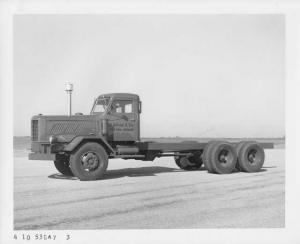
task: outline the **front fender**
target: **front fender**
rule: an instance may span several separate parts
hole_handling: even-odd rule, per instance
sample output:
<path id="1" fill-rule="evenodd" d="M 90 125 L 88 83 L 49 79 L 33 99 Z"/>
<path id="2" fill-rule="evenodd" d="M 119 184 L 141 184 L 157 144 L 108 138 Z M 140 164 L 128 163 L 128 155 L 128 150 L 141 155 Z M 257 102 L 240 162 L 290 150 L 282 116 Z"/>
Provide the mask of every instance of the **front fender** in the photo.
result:
<path id="1" fill-rule="evenodd" d="M 107 142 L 104 137 L 100 136 L 77 136 L 69 143 L 64 147 L 63 151 L 67 152 L 71 152 L 75 150 L 82 142 L 86 141 L 91 142 L 89 141 L 96 142 L 97 142 L 101 144 L 106 147 L 106 149 L 110 152 L 114 152 L 114 150 Z"/>

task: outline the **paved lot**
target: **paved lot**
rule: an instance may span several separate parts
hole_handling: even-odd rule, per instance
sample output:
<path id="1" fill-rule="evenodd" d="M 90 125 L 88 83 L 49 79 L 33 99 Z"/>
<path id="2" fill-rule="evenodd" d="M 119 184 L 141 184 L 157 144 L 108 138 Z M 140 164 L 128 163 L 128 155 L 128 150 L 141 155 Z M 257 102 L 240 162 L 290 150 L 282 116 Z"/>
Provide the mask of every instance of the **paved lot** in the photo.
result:
<path id="1" fill-rule="evenodd" d="M 249 174 L 240 172 L 227 175 L 208 174 L 204 169 L 191 172 L 179 170 L 176 166 L 172 157 L 157 159 L 153 162 L 146 162 L 131 160 L 111 160 L 105 180 L 91 182 L 82 182 L 74 178 L 65 177 L 57 173 L 52 162 L 44 161 L 30 161 L 20 154 L 16 155 L 14 165 L 14 224 L 16 230 L 29 229 L 96 229 L 183 228 L 194 228 L 255 227 L 284 227 L 285 175 L 284 149 L 266 150 L 266 162 L 261 172 Z"/>

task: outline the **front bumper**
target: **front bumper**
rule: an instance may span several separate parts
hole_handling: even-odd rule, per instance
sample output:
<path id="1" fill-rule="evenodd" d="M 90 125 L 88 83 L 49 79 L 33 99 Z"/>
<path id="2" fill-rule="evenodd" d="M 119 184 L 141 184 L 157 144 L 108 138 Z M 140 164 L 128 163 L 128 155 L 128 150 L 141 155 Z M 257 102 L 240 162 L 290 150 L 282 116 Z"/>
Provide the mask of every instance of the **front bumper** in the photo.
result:
<path id="1" fill-rule="evenodd" d="M 30 161 L 31 160 L 43 160 L 54 161 L 56 159 L 56 155 L 51 153 L 29 153 L 28 157 Z"/>

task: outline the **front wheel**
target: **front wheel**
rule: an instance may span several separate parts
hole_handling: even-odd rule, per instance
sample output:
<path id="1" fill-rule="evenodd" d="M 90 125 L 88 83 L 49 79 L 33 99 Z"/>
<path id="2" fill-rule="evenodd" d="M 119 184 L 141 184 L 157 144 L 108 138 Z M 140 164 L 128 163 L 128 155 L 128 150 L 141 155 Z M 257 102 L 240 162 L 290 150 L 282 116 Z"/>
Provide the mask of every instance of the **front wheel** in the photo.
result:
<path id="1" fill-rule="evenodd" d="M 57 157 L 55 161 L 54 160 L 54 164 L 57 170 L 62 174 L 68 176 L 73 176 L 73 174 L 70 168 L 69 158 L 67 157 Z"/>
<path id="2" fill-rule="evenodd" d="M 71 155 L 70 162 L 70 167 L 74 175 L 83 181 L 87 181 L 98 180 L 102 178 L 107 168 L 108 164 L 108 156 L 106 152 L 102 146 L 97 143 L 89 142 L 84 144 Z"/>
<path id="3" fill-rule="evenodd" d="M 195 170 L 199 169 L 202 165 L 203 164 L 202 157 L 202 153 L 200 150 L 199 152 L 195 152 L 192 156 L 189 157 L 185 156 L 176 156 L 174 157 L 176 165 L 180 168 L 186 170 Z"/>

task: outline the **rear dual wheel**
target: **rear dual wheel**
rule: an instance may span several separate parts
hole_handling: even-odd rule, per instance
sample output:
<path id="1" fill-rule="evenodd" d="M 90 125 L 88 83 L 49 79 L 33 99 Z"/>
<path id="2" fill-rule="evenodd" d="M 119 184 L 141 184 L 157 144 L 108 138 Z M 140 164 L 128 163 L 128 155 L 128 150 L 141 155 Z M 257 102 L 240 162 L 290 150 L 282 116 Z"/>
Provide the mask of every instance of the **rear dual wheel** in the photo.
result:
<path id="1" fill-rule="evenodd" d="M 260 146 L 260 144 L 254 141 L 245 141 L 237 144 L 236 149 L 238 157 L 237 167 L 240 171 L 247 172 L 256 172 L 260 171 L 264 163 L 265 157 L 264 149 Z"/>
<path id="2" fill-rule="evenodd" d="M 232 144 L 227 142 L 217 141 L 209 142 L 204 150 L 203 157 L 203 161 L 206 168 L 210 173 L 227 174 L 233 172 L 235 168 L 241 171 L 246 172 L 258 172 L 263 165 L 265 157 L 264 151 L 260 144 L 256 142 L 250 141 L 245 141 L 238 143 L 234 148 Z"/>
<path id="3" fill-rule="evenodd" d="M 214 173 L 214 171 L 210 162 L 211 162 L 210 158 L 211 154 L 211 151 L 217 142 L 218 141 L 212 141 L 214 142 L 209 142 L 206 146 L 203 153 L 203 161 L 204 165 L 208 172 L 213 173 Z"/>
<path id="4" fill-rule="evenodd" d="M 237 154 L 235 148 L 230 143 L 222 141 L 216 141 L 212 142 L 209 142 L 205 149 L 204 148 L 203 161 L 206 168 L 210 173 L 227 174 L 232 173 L 236 166 L 237 158 Z"/>

